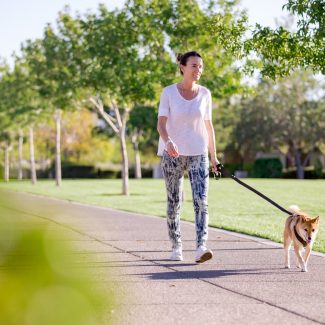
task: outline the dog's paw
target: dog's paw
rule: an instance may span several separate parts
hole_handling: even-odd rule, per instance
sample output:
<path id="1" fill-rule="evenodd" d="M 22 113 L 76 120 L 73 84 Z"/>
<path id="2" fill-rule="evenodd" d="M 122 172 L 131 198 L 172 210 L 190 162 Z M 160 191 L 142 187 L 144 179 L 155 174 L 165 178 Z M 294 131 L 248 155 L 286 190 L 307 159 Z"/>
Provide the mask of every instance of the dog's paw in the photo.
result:
<path id="1" fill-rule="evenodd" d="M 286 269 L 290 269 L 290 265 L 286 265 L 285 268 Z"/>
<path id="2" fill-rule="evenodd" d="M 302 268 L 301 271 L 302 272 L 307 272 L 309 271 L 305 268 L 306 269 Z"/>

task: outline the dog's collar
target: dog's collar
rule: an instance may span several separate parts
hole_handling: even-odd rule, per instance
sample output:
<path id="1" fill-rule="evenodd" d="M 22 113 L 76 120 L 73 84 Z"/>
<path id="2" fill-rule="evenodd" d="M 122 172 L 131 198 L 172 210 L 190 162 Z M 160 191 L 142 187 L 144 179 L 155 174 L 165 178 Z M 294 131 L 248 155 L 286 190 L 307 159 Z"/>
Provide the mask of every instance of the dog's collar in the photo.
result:
<path id="1" fill-rule="evenodd" d="M 298 240 L 303 246 L 304 247 L 308 246 L 307 245 L 307 242 L 299 235 L 296 229 L 296 226 L 294 226 L 294 231 L 295 235 Z"/>

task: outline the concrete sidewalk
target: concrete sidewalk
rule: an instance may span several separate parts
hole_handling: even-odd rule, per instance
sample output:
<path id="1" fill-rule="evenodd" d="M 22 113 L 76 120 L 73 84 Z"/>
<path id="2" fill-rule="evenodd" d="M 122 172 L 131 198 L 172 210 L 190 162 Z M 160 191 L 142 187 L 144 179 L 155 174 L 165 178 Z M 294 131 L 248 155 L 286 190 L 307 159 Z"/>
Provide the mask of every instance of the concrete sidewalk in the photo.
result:
<path id="1" fill-rule="evenodd" d="M 283 250 L 277 244 L 271 245 L 247 236 L 242 236 L 210 228 L 209 233 L 209 246 L 214 252 L 214 258 L 203 264 L 194 264 L 195 250 L 195 227 L 189 223 L 182 223 L 183 248 L 184 262 L 169 262 L 170 246 L 167 236 L 166 220 L 162 218 L 146 216 L 52 199 L 42 198 L 26 194 L 18 193 L 13 196 L 22 204 L 14 208 L 22 211 L 27 218 L 40 221 L 62 229 L 71 235 L 76 252 L 92 256 L 94 263 L 83 266 L 90 269 L 95 279 L 106 288 L 108 293 L 115 289 L 121 308 L 116 314 L 117 324 L 222 324 L 325 324 L 325 257 L 313 255 L 310 259 L 308 273 L 304 273 L 295 268 L 288 270 L 283 267 L 284 263 Z"/>

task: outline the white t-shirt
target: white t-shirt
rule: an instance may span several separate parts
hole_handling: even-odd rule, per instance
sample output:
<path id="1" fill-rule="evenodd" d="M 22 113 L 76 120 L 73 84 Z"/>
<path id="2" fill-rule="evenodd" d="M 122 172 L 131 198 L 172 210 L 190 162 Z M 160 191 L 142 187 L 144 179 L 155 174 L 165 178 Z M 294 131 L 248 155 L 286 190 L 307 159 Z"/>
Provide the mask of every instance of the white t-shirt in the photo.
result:
<path id="1" fill-rule="evenodd" d="M 158 116 L 164 116 L 168 117 L 166 125 L 167 132 L 172 141 L 176 144 L 180 155 L 188 156 L 192 156 L 204 154 L 208 151 L 208 136 L 204 120 L 212 120 L 212 103 L 211 92 L 205 87 L 199 85 L 199 90 L 197 96 L 191 100 L 187 100 L 181 96 L 177 87 L 177 84 L 173 84 L 164 88 L 161 95 Z M 166 145 L 160 136 L 157 155 L 162 156 Z"/>

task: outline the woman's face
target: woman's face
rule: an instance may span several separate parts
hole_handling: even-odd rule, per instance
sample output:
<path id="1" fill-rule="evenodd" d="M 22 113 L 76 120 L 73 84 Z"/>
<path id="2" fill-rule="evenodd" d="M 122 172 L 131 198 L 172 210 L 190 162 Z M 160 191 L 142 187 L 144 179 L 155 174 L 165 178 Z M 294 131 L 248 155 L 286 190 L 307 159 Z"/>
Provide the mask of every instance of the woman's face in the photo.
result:
<path id="1" fill-rule="evenodd" d="M 201 58 L 199 57 L 192 57 L 192 56 L 187 59 L 187 62 L 185 66 L 183 65 L 180 66 L 183 73 L 183 75 L 184 79 L 192 81 L 198 81 L 200 78 L 203 71 L 203 62 Z"/>

